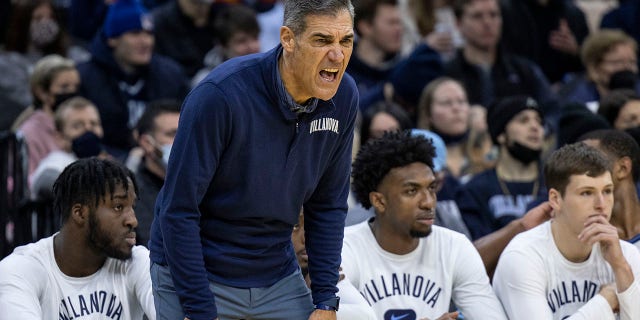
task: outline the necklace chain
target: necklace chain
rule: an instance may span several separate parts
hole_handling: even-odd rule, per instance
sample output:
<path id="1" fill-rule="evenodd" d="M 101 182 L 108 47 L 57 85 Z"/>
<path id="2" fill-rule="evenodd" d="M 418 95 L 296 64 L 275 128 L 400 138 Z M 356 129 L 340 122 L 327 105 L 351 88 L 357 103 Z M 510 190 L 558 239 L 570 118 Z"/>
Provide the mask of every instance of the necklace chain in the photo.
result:
<path id="1" fill-rule="evenodd" d="M 508 188 L 496 170 L 496 176 L 499 183 L 501 189 L 504 195 L 511 196 L 511 194 Z M 539 180 L 537 176 L 536 178 L 533 185 L 531 197 L 532 196 L 533 199 L 537 195 L 539 187 Z"/>

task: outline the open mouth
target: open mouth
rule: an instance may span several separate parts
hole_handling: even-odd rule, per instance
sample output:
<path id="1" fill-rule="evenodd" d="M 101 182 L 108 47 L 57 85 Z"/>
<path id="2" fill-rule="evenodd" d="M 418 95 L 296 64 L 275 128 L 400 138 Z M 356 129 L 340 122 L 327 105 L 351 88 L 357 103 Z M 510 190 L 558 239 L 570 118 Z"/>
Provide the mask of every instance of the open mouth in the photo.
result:
<path id="1" fill-rule="evenodd" d="M 326 81 L 331 82 L 336 81 L 339 70 L 340 69 L 335 68 L 325 68 L 320 71 L 320 77 Z"/>

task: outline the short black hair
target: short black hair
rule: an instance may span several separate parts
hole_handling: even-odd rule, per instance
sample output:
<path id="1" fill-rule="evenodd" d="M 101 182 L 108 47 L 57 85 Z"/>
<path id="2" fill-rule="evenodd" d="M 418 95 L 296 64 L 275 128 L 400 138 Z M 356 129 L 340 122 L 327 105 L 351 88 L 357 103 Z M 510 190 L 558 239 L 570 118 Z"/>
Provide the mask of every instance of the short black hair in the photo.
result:
<path id="1" fill-rule="evenodd" d="M 214 29 L 219 41 L 223 46 L 227 46 L 233 35 L 234 35 L 240 32 L 244 32 L 252 36 L 258 37 L 261 30 L 255 11 L 249 7 L 242 5 L 229 5 L 225 7 L 216 15 L 214 23 Z"/>
<path id="2" fill-rule="evenodd" d="M 358 24 L 360 21 L 364 21 L 370 24 L 372 24 L 375 18 L 378 13 L 379 8 L 384 5 L 394 6 L 398 7 L 398 0 L 354 0 L 353 3 L 355 16 L 354 19 L 354 28 L 358 35 L 362 35 L 361 34 L 358 28 Z"/>
<path id="3" fill-rule="evenodd" d="M 372 121 L 376 115 L 382 112 L 387 113 L 397 121 L 401 130 L 409 129 L 413 127 L 412 121 L 406 111 L 400 106 L 394 102 L 386 101 L 383 100 L 376 103 L 365 110 L 362 114 L 362 121 L 360 129 L 360 137 L 363 144 L 369 139 L 369 132 Z"/>
<path id="4" fill-rule="evenodd" d="M 108 191 L 112 196 L 117 186 L 122 186 L 127 193 L 129 188 L 128 180 L 131 180 L 136 195 L 138 194 L 138 190 L 134 175 L 131 171 L 121 164 L 111 160 L 104 160 L 93 157 L 78 160 L 67 166 L 56 180 L 53 186 L 53 194 L 54 198 L 53 207 L 53 213 L 60 216 L 61 224 L 64 224 L 68 219 L 73 206 L 76 204 L 86 205 L 92 208 L 97 207 L 101 201 L 104 202 Z"/>
<path id="5" fill-rule="evenodd" d="M 421 162 L 425 164 L 433 170 L 433 159 L 435 156 L 435 149 L 432 144 L 432 141 L 427 139 L 420 135 L 413 136 L 410 130 L 391 132 L 386 133 L 382 138 L 370 140 L 361 147 L 353 163 L 352 174 L 353 179 L 352 188 L 356 198 L 367 210 L 372 206 L 369 197 L 370 192 L 375 191 L 380 183 L 390 170 L 417 162 Z"/>
<path id="6" fill-rule="evenodd" d="M 591 131 L 579 137 L 579 141 L 590 140 L 596 140 L 600 142 L 599 149 L 600 149 L 617 160 L 623 157 L 629 157 L 631 161 L 631 172 L 633 181 L 637 183 L 640 176 L 640 147 L 634 138 L 628 133 L 624 131 L 613 129 L 603 129 L 599 130 Z"/>
<path id="7" fill-rule="evenodd" d="M 172 99 L 162 99 L 158 100 L 155 100 L 149 103 L 141 117 L 137 123 L 136 128 L 138 135 L 146 134 L 155 130 L 155 119 L 160 115 L 167 113 L 180 113 L 181 105 L 179 101 Z"/>
<path id="8" fill-rule="evenodd" d="M 597 113 L 605 118 L 609 123 L 613 128 L 617 119 L 619 114 L 622 109 L 629 101 L 640 100 L 640 96 L 632 89 L 617 89 L 611 91 L 605 96 L 601 99 Z"/>

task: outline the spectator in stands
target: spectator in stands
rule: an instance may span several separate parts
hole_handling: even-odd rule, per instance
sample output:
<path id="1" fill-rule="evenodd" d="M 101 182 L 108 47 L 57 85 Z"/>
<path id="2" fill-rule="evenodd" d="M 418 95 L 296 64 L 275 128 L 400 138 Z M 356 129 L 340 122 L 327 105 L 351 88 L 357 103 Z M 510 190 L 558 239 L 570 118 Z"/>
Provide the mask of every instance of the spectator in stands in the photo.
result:
<path id="1" fill-rule="evenodd" d="M 68 11 L 69 20 L 68 18 L 70 33 L 73 37 L 74 42 L 78 43 L 85 47 L 91 42 L 103 25 L 109 6 L 118 0 L 61 0 L 67 2 L 71 2 Z M 174 0 L 139 0 L 145 8 L 152 9 L 167 2 L 171 2 Z"/>
<path id="2" fill-rule="evenodd" d="M 215 22 L 216 8 L 222 6 L 214 1 L 184 0 L 173 0 L 168 2 L 152 11 L 155 35 L 155 52 L 169 57 L 181 65 L 187 77 L 192 78 L 204 65 L 205 54 L 213 48 L 218 34 L 214 26 Z"/>
<path id="3" fill-rule="evenodd" d="M 498 0 L 463 0 L 455 2 L 454 10 L 460 32 L 465 40 L 463 48 L 458 51 L 455 58 L 445 65 L 445 74 L 461 82 L 466 90 L 470 104 L 477 104 L 487 107 L 497 99 L 512 95 L 526 95 L 530 96 L 540 103 L 547 112 L 555 109 L 554 100 L 548 81 L 540 69 L 535 63 L 520 57 L 512 55 L 500 49 L 499 42 L 501 37 L 502 19 Z"/>
<path id="4" fill-rule="evenodd" d="M 135 245 L 135 228 L 137 224 L 134 210 L 137 188 L 133 174 L 121 165 L 111 161 L 91 158 L 77 161 L 65 169 L 54 185 L 54 213 L 61 217 L 62 225 L 59 232 L 52 236 L 15 249 L 13 253 L 0 262 L 0 319 L 91 318 L 111 318 L 142 319 L 144 315 L 151 320 L 156 319 L 149 272 L 149 253 L 146 248 Z"/>
<path id="5" fill-rule="evenodd" d="M 517 1 L 501 0 L 503 22 L 502 35 L 502 43 L 508 52 L 527 58 L 539 65 L 549 81 L 554 84 L 560 82 L 567 73 L 582 72 L 584 68 L 580 60 L 580 46 L 588 35 L 589 31 L 585 15 L 573 1 L 557 0 L 529 0 Z"/>
<path id="6" fill-rule="evenodd" d="M 635 127 L 640 127 L 640 95 L 633 90 L 627 89 L 618 89 L 612 91 L 607 95 L 601 99 L 597 113 L 604 117 L 614 129 L 623 130 Z"/>
<path id="7" fill-rule="evenodd" d="M 473 175 L 493 166 L 493 161 L 488 160 L 492 144 L 485 127 L 471 127 L 471 121 L 472 109 L 480 109 L 481 121 L 486 123 L 485 108 L 478 106 L 470 107 L 466 92 L 461 83 L 451 77 L 439 77 L 431 82 L 424 88 L 418 109 L 417 128 L 430 130 L 442 137 L 447 147 L 447 162 L 446 169 L 453 177 L 466 181 Z"/>
<path id="8" fill-rule="evenodd" d="M 412 50 L 420 43 L 425 43 L 438 52 L 445 61 L 451 59 L 455 53 L 456 49 L 462 46 L 463 40 L 461 35 L 456 25 L 455 18 L 453 11 L 453 0 L 438 0 L 434 1 L 412 0 L 400 1 L 405 31 L 404 37 L 405 41 L 403 51 Z"/>
<path id="9" fill-rule="evenodd" d="M 145 112 L 140 119 L 137 126 L 138 145 L 143 149 L 144 153 L 142 160 L 134 172 L 140 189 L 136 209 L 136 214 L 138 219 L 137 238 L 137 243 L 146 247 L 150 237 L 151 224 L 153 220 L 156 198 L 164 182 L 169 156 L 175 135 L 177 131 L 180 113 L 180 103 L 173 100 L 159 100 L 150 103 Z"/>
<path id="10" fill-rule="evenodd" d="M 355 80 L 361 96 L 376 85 L 384 82 L 388 77 L 392 69 L 401 59 L 403 28 L 397 0 L 360 0 L 354 2 L 356 12 L 354 24 L 354 28 L 358 36 L 352 57 L 348 66 L 347 71 Z"/>
<path id="11" fill-rule="evenodd" d="M 636 0 L 631 0 L 627 1 L 619 1 L 619 5 L 603 15 L 600 24 L 600 29 L 619 29 L 635 39 L 636 43 L 640 43 L 640 24 L 638 24 L 638 17 L 640 17 L 640 1 Z"/>
<path id="12" fill-rule="evenodd" d="M 204 59 L 205 68 L 198 71 L 191 81 L 192 88 L 194 87 L 214 68 L 218 65 L 227 60 L 234 57 L 260 52 L 260 46 L 259 37 L 261 30 L 257 20 L 255 11 L 246 6 L 240 5 L 232 5 L 221 9 L 216 16 L 214 24 L 217 41 L 216 45 L 206 55 Z"/>
<path id="13" fill-rule="evenodd" d="M 571 144 L 578 141 L 579 137 L 590 131 L 601 129 L 610 129 L 611 127 L 607 120 L 602 116 L 591 111 L 582 104 L 572 103 L 563 107 L 559 116 L 558 127 L 556 135 L 556 149 L 567 144 Z"/>
<path id="14" fill-rule="evenodd" d="M 13 129 L 24 135 L 28 147 L 29 167 L 29 176 L 33 173 L 40 161 L 46 157 L 50 152 L 60 149 L 60 145 L 56 138 L 54 122 L 54 114 L 60 103 L 77 94 L 80 83 L 80 77 L 73 61 L 57 55 L 50 55 L 40 60 L 36 65 L 30 80 L 31 89 L 34 100 L 34 105 L 26 109 L 13 124 Z"/>
<path id="15" fill-rule="evenodd" d="M 540 108 L 534 99 L 524 96 L 513 96 L 501 99 L 490 107 L 487 118 L 489 131 L 493 142 L 498 146 L 499 150 L 496 167 L 478 174 L 459 189 L 456 195 L 456 199 L 464 220 L 468 227 L 474 240 L 500 229 L 526 213 L 527 204 L 545 194 L 545 190 L 540 171 L 539 163 L 544 141 L 543 117 Z"/>
<path id="16" fill-rule="evenodd" d="M 360 101 L 360 110 L 365 110 L 374 104 L 380 101 L 392 101 L 402 107 L 410 117 L 415 127 L 418 105 L 422 91 L 427 84 L 434 79 L 442 75 L 443 71 L 440 55 L 426 44 L 419 44 L 411 53 L 407 58 L 401 60 L 391 72 L 388 79 L 372 88 L 362 95 Z"/>
<path id="17" fill-rule="evenodd" d="M 52 152 L 39 163 L 31 178 L 31 196 L 34 201 L 53 201 L 53 185 L 66 166 L 81 158 L 99 156 L 106 157 L 106 153 L 102 150 L 100 141 L 104 135 L 98 111 L 93 103 L 82 97 L 74 97 L 62 103 L 55 113 L 55 121 L 56 137 L 62 149 Z"/>
<path id="18" fill-rule="evenodd" d="M 70 58 L 77 62 L 86 60 L 88 57 L 85 51 L 71 45 L 69 37 L 66 31 L 66 25 L 65 21 L 61 21 L 59 14 L 55 9 L 51 0 L 28 0 L 26 1 L 15 1 L 12 7 L 12 12 L 9 24 L 9 30 L 7 34 L 5 50 L 18 53 L 24 57 L 32 64 L 47 55 L 56 54 Z"/>
<path id="19" fill-rule="evenodd" d="M 581 50 L 581 57 L 586 69 L 586 73 L 577 75 L 567 81 L 563 86 L 558 94 L 565 103 L 575 102 L 588 104 L 597 102 L 609 93 L 610 79 L 614 73 L 626 70 L 638 75 L 638 45 L 635 40 L 621 31 L 617 30 L 603 30 L 592 33 L 585 41 Z M 640 93 L 640 81 L 635 86 L 636 92 Z M 597 107 L 592 107 L 592 111 L 597 111 Z"/>
<path id="20" fill-rule="evenodd" d="M 182 100 L 188 90 L 188 81 L 179 65 L 164 56 L 153 54 L 154 39 L 151 20 L 146 11 L 136 0 L 120 0 L 110 6 L 101 33 L 96 36 L 93 43 L 91 60 L 78 66 L 83 83 L 80 89 L 80 94 L 95 103 L 99 110 L 105 135 L 104 142 L 108 152 L 118 159 L 123 160 L 135 143 L 132 131 L 149 101 L 166 98 Z"/>
<path id="21" fill-rule="evenodd" d="M 362 115 L 362 121 L 360 127 L 360 141 L 362 145 L 371 139 L 376 139 L 382 137 L 385 132 L 394 131 L 400 131 L 412 128 L 412 123 L 409 117 L 403 109 L 395 103 L 389 102 L 381 101 L 364 111 Z"/>
<path id="22" fill-rule="evenodd" d="M 29 78 L 37 61 L 47 55 L 55 54 L 65 57 L 69 57 L 77 62 L 88 59 L 87 53 L 69 45 L 68 37 L 65 31 L 65 26 L 58 16 L 50 0 L 29 0 L 27 1 L 14 1 L 9 18 L 5 46 L 0 52 L 0 94 L 21 104 L 25 107 L 33 103 L 29 88 Z M 0 37 L 6 37 L 3 32 Z"/>

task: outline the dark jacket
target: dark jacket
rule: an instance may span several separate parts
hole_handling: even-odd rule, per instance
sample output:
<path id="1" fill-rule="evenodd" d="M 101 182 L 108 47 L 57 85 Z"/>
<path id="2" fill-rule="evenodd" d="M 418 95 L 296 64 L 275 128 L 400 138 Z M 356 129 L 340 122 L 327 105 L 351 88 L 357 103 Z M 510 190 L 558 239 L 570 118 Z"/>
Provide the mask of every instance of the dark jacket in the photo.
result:
<path id="1" fill-rule="evenodd" d="M 456 56 L 445 65 L 445 74 L 462 82 L 466 90 L 470 104 L 479 104 L 487 108 L 496 99 L 512 95 L 529 95 L 538 101 L 543 107 L 550 106 L 555 99 L 546 78 L 537 65 L 526 59 L 511 55 L 503 52 L 499 52 L 495 63 L 491 68 L 489 77 L 485 77 L 485 72 L 479 67 L 469 63 L 463 55 L 462 50 L 458 50 Z"/>
<path id="2" fill-rule="evenodd" d="M 126 151 L 135 145 L 132 133 L 129 115 L 130 110 L 128 104 L 131 99 L 120 89 L 120 82 L 134 83 L 139 80 L 143 80 L 144 84 L 136 100 L 147 103 L 157 99 L 176 99 L 181 101 L 187 93 L 189 88 L 188 81 L 179 65 L 164 56 L 154 54 L 148 66 L 140 69 L 138 73 L 134 75 L 126 74 L 117 64 L 112 54 L 111 48 L 107 46 L 105 37 L 100 33 L 94 40 L 92 47 L 92 59 L 85 63 L 78 65 L 81 80 L 80 94 L 95 103 L 99 111 L 104 131 L 104 144 L 110 150 Z"/>
<path id="3" fill-rule="evenodd" d="M 528 204 L 539 197 L 544 197 L 546 190 L 540 173 L 537 184 L 533 182 L 503 182 L 508 194 L 502 188 L 498 179 L 495 169 L 490 169 L 476 175 L 468 182 L 460 187 L 456 193 L 455 199 L 463 219 L 471 234 L 473 240 L 480 238 L 505 226 L 513 220 L 521 217 L 526 213 Z"/>
<path id="4" fill-rule="evenodd" d="M 189 78 L 193 77 L 198 71 L 204 67 L 204 56 L 213 48 L 216 41 L 216 33 L 214 27 L 215 5 L 211 9 L 209 23 L 203 27 L 196 27 L 191 19 L 182 12 L 178 5 L 178 1 L 171 1 L 154 10 L 152 13 L 154 23 L 155 45 L 155 52 L 169 57 L 181 65 L 186 74 Z"/>
<path id="5" fill-rule="evenodd" d="M 600 26 L 601 28 L 620 29 L 633 37 L 640 44 L 640 0 L 628 0 L 623 2 L 616 8 L 606 13 L 602 18 Z"/>
<path id="6" fill-rule="evenodd" d="M 540 6 L 537 0 L 501 0 L 503 22 L 502 43 L 506 51 L 529 59 L 538 64 L 551 83 L 555 83 L 561 80 L 567 73 L 580 71 L 584 69 L 579 56 L 567 54 L 552 48 L 549 44 L 549 39 L 551 32 L 557 29 L 561 19 L 565 19 L 569 28 L 575 37 L 579 46 L 590 33 L 584 13 L 572 1 L 564 0 L 550 0 L 547 6 Z"/>
<path id="7" fill-rule="evenodd" d="M 136 241 L 138 245 L 148 246 L 152 222 L 154 217 L 154 209 L 157 196 L 164 183 L 164 179 L 149 171 L 146 166 L 143 159 L 135 172 L 136 183 L 139 191 L 135 211 L 138 224 L 136 231 Z"/>
<path id="8" fill-rule="evenodd" d="M 348 196 L 352 141 L 359 97 L 353 79 L 345 74 L 334 97 L 327 101 L 319 100 L 314 112 L 298 114 L 291 110 L 292 99 L 285 89 L 278 69 L 277 59 L 283 48 L 279 46 L 269 52 L 230 59 L 216 68 L 191 91 L 182 108 L 178 130 L 173 143 L 164 186 L 158 197 L 149 248 L 152 262 L 170 267 L 176 291 L 186 315 L 193 320 L 216 318 L 215 299 L 207 280 L 238 288 L 268 287 L 294 272 L 298 267 L 291 241 L 292 228 L 297 222 L 302 207 L 305 214 L 306 242 L 314 303 L 323 303 L 335 298 Z"/>
<path id="9" fill-rule="evenodd" d="M 386 63 L 386 68 L 380 68 L 374 67 L 364 62 L 355 54 L 356 50 L 354 46 L 354 53 L 351 57 L 347 67 L 347 71 L 353 78 L 357 85 L 360 97 L 363 97 L 368 91 L 376 86 L 384 83 L 388 78 L 392 71 L 394 66 L 401 60 L 399 56 L 389 59 Z"/>

